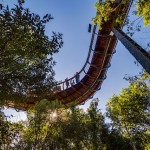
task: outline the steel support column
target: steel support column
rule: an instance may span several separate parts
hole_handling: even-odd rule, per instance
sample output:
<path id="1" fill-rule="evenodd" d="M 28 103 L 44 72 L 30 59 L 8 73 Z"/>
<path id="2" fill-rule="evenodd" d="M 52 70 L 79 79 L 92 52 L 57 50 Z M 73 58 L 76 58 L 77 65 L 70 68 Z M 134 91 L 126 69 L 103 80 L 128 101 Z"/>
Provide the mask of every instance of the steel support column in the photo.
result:
<path id="1" fill-rule="evenodd" d="M 139 45 L 128 36 L 121 30 L 116 28 L 112 28 L 114 29 L 112 30 L 115 35 L 128 50 L 136 59 L 143 67 L 150 75 L 150 53 L 145 50 Z"/>

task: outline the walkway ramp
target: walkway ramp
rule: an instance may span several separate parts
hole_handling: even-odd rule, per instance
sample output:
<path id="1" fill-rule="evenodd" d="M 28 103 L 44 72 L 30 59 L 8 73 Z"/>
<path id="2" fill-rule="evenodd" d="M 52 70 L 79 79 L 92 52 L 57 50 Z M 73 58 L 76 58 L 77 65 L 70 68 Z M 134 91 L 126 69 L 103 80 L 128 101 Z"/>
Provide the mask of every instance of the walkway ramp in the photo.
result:
<path id="1" fill-rule="evenodd" d="M 115 48 L 117 43 L 117 39 L 115 35 L 112 34 L 112 30 L 114 26 L 121 29 L 121 26 L 119 25 L 114 24 L 115 21 L 118 15 L 122 14 L 122 19 L 123 17 L 125 21 L 126 16 L 128 13 L 132 0 L 127 4 L 121 6 L 120 4 L 119 9 L 118 9 L 112 13 L 108 22 L 104 22 L 101 30 L 98 30 L 98 28 L 95 24 L 92 34 L 91 42 L 89 48 L 88 56 L 86 61 L 85 64 L 82 69 L 78 72 L 81 78 L 80 82 L 77 83 L 67 88 L 65 84 L 66 80 L 60 83 L 56 86 L 57 91 L 55 92 L 54 97 L 67 107 L 68 107 L 72 104 L 79 105 L 77 104 L 82 104 L 94 95 L 97 90 L 100 90 L 101 86 L 103 82 L 106 78 L 106 74 L 108 69 L 110 66 L 110 62 L 112 57 L 115 52 Z M 30 106 L 34 105 L 36 101 L 28 101 L 27 103 L 15 105 L 11 103 L 9 106 L 12 107 L 25 110 L 29 108 Z M 74 76 L 67 80 L 71 84 L 73 80 L 75 81 L 76 76 Z M 113 6 L 114 7 L 115 7 L 119 4 L 118 0 L 116 0 L 116 1 Z"/>

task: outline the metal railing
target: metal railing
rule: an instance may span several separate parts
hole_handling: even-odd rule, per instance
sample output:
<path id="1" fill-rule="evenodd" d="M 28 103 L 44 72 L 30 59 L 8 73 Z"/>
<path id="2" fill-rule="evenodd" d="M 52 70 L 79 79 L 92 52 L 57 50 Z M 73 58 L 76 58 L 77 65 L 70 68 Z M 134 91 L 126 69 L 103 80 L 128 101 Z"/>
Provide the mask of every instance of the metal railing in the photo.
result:
<path id="1" fill-rule="evenodd" d="M 94 49 L 95 49 L 95 47 L 93 49 L 93 46 L 95 46 L 96 43 L 97 38 L 95 38 L 95 35 L 97 36 L 98 34 L 99 33 L 95 34 L 97 30 L 98 30 L 97 24 L 96 26 L 95 24 L 92 32 L 91 42 L 90 43 L 88 55 L 85 63 L 81 69 L 78 73 L 79 77 L 80 75 L 80 81 L 84 76 L 81 75 L 84 74 L 85 76 L 85 72 L 84 71 L 89 69 L 90 65 L 88 64 L 91 63 L 92 58 L 94 53 L 93 50 Z M 66 82 L 66 80 L 65 80 L 63 81 L 62 81 L 58 83 L 57 82 L 56 88 L 59 91 L 67 89 Z M 77 81 L 75 84 L 76 78 L 76 74 L 70 78 L 67 79 L 67 82 L 69 82 L 69 85 L 72 85 L 67 87 L 72 87 L 70 86 L 77 84 Z M 73 82 L 74 80 L 74 84 Z"/>
<path id="2" fill-rule="evenodd" d="M 96 36 L 105 37 L 109 37 L 109 35 L 99 35 L 99 32 L 97 32 L 98 28 L 97 25 L 94 25 L 94 27 L 92 33 L 91 41 L 90 43 L 88 55 L 85 63 L 81 69 L 78 73 L 79 77 L 80 75 L 81 80 L 84 76 L 81 75 L 83 74 L 85 75 L 86 74 L 86 70 L 88 70 L 90 66 L 89 64 L 91 64 L 90 58 L 92 58 L 93 54 L 97 52 L 93 51 L 95 50 L 95 47 L 93 49 L 93 45 L 95 46 L 94 41 L 98 40 L 97 39 L 96 37 L 95 39 L 95 34 Z M 68 88 L 66 85 L 66 80 L 62 81 L 58 83 L 57 82 L 56 89 L 58 88 L 58 91 L 64 90 Z M 69 87 L 71 87 L 73 85 L 77 84 L 77 81 L 75 84 L 76 79 L 76 75 L 75 75 L 70 78 L 68 79 L 67 77 L 67 82 L 68 82 L 70 86 Z M 127 12 L 125 16 L 125 18 L 126 18 L 131 6 L 133 2 L 133 0 L 131 0 L 129 5 L 128 8 Z M 115 48 L 117 43 L 116 41 Z M 110 55 L 112 55 L 111 53 Z M 125 19 L 124 20 L 125 22 Z M 122 27 L 121 28 L 122 30 Z"/>
<path id="3" fill-rule="evenodd" d="M 101 35 L 99 34 L 99 30 L 97 25 L 94 25 L 94 26 L 93 30 L 90 44 L 89 49 L 88 55 L 86 61 L 84 65 L 78 73 L 78 76 L 79 75 L 81 79 L 80 80 L 82 80 L 82 78 L 86 75 L 92 78 L 93 77 L 88 74 L 87 73 L 87 72 L 92 65 L 91 63 L 94 53 L 98 53 L 95 50 L 96 40 L 97 42 L 97 36 L 102 37 L 106 37 L 104 38 L 108 37 L 109 38 L 108 42 L 107 47 L 104 53 L 100 53 L 100 54 L 104 54 L 103 62 L 101 66 L 102 67 L 98 66 L 94 66 L 100 68 L 99 71 L 98 70 L 98 75 L 95 79 L 93 76 L 94 80 L 93 84 L 88 87 L 88 89 L 91 89 L 95 84 L 98 80 L 100 74 L 102 70 L 102 69 L 106 69 L 106 71 L 107 73 L 107 69 L 108 68 L 110 67 L 110 63 L 108 64 L 107 68 L 106 68 L 103 68 L 104 62 L 107 55 L 112 55 L 116 52 L 114 50 L 113 53 L 109 54 L 108 52 L 107 54 L 107 51 L 109 47 L 109 45 L 111 41 L 111 35 Z M 57 92 L 62 91 L 70 87 L 72 87 L 76 84 L 78 84 L 78 82 L 76 82 L 76 77 L 77 75 L 74 75 L 74 76 L 68 79 L 58 83 L 56 86 Z M 68 82 L 69 86 L 66 85 L 66 82 Z M 88 92 L 90 90 L 87 90 L 84 94 Z M 105 74 L 105 76 L 104 79 L 106 76 Z M 85 83 L 80 83 L 83 84 Z"/>

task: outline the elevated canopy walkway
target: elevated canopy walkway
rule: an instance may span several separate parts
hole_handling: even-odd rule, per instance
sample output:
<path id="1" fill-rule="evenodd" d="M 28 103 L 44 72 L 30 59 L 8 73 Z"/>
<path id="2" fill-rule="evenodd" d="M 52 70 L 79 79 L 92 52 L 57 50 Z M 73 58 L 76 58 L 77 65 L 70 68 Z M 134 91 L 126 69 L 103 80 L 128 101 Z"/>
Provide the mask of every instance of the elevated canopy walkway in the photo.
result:
<path id="1" fill-rule="evenodd" d="M 54 91 L 54 97 L 67 107 L 71 104 L 73 103 L 76 105 L 84 103 L 84 102 L 90 98 L 92 98 L 96 91 L 100 89 L 103 82 L 106 78 L 106 75 L 107 71 L 110 66 L 110 62 L 113 55 L 115 53 L 115 49 L 117 42 L 118 35 L 116 34 L 121 31 L 121 26 L 114 23 L 118 15 L 122 14 L 122 19 L 123 17 L 125 21 L 126 15 L 127 15 L 131 5 L 132 1 L 133 0 L 130 0 L 128 4 L 122 5 L 120 5 L 118 9 L 111 14 L 110 17 L 109 21 L 105 22 L 103 22 L 101 31 L 97 29 L 99 28 L 95 25 L 93 29 L 90 46 L 89 45 L 89 50 L 87 59 L 84 66 L 83 67 L 76 75 L 64 81 L 57 84 Z M 24 104 L 20 104 L 16 105 L 12 104 L 8 105 L 16 108 L 23 109 L 27 110 L 26 109 L 35 104 L 36 101 L 29 101 Z M 116 1 L 113 6 L 114 7 L 115 7 L 119 4 L 119 0 L 116 0 Z M 80 79 L 78 82 L 77 76 L 79 77 L 80 75 Z M 121 35 L 118 40 L 122 39 Z"/>

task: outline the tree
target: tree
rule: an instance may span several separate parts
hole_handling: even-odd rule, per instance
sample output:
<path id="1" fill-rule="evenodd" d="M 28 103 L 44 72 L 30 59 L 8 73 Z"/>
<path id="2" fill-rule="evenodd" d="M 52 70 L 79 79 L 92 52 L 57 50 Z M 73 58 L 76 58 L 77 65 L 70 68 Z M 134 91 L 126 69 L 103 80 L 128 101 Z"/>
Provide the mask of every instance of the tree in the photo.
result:
<path id="1" fill-rule="evenodd" d="M 19 142 L 21 136 L 21 132 L 23 128 L 22 122 L 18 122 L 14 123 L 7 120 L 11 118 L 6 116 L 5 115 L 0 108 L 0 149 L 4 150 L 7 149 L 13 149 L 13 146 L 15 146 L 15 144 Z"/>
<path id="2" fill-rule="evenodd" d="M 123 89 L 119 95 L 115 95 L 108 101 L 107 106 L 107 115 L 112 121 L 114 129 L 115 127 L 124 137 L 129 138 L 134 150 L 137 149 L 144 149 L 150 142 L 150 114 L 150 100 L 149 102 L 150 96 L 150 88 L 146 81 L 147 79 L 148 81 L 148 75 L 143 74 L 141 78 L 136 77 L 132 78 L 128 78 L 130 82 L 130 84 L 128 88 Z"/>
<path id="3" fill-rule="evenodd" d="M 135 14 L 137 14 L 137 15 L 142 17 L 144 22 L 145 27 L 146 26 L 150 25 L 150 1 L 144 0 L 138 0 L 137 5 L 136 6 L 137 10 Z"/>
<path id="4" fill-rule="evenodd" d="M 20 5 L 15 5 L 15 7 L 10 9 L 8 6 L 4 7 L 3 5 L 0 11 L 0 53 L 1 57 L 0 58 L 0 99 L 1 103 L 13 102 L 27 102 L 27 100 L 40 100 L 44 98 L 50 99 L 52 94 L 51 92 L 54 85 L 55 85 L 54 74 L 53 66 L 55 65 L 55 61 L 53 59 L 53 54 L 57 53 L 62 46 L 63 42 L 62 41 L 62 34 L 53 32 L 50 40 L 45 34 L 45 25 L 54 18 L 51 15 L 47 14 L 41 19 L 39 15 L 31 12 L 27 9 L 23 8 L 22 4 Z"/>
<path id="5" fill-rule="evenodd" d="M 35 107 L 28 112 L 28 119 L 24 122 L 20 122 L 19 126 L 9 122 L 5 119 L 1 117 L 1 121 L 3 124 L 9 124 L 9 128 L 5 125 L 5 126 L 1 124 L 1 129 L 4 128 L 3 133 L 4 131 L 7 138 L 1 138 L 2 143 L 6 143 L 0 146 L 3 150 L 8 142 L 7 149 L 20 149 L 24 150 L 29 149 L 35 149 L 39 150 L 46 149 L 44 150 L 55 149 L 63 150 L 65 149 L 70 150 L 74 149 L 75 150 L 114 150 L 118 149 L 121 150 L 132 149 L 129 143 L 129 139 L 121 135 L 117 129 L 111 129 L 109 125 L 105 123 L 104 117 L 101 112 L 98 108 L 98 100 L 96 99 L 92 101 L 88 109 L 85 111 L 77 107 L 72 106 L 71 108 L 67 109 L 61 108 L 61 104 L 56 101 L 51 102 L 46 99 L 36 103 Z M 12 133 L 12 135 L 8 134 L 5 133 Z M 15 138 L 15 142 L 12 144 Z"/>
<path id="6" fill-rule="evenodd" d="M 101 113 L 98 109 L 97 106 L 98 106 L 98 102 L 94 100 L 86 113 L 82 110 L 73 106 L 69 109 L 54 109 L 56 110 L 50 109 L 43 113 L 38 111 L 33 115 L 29 114 L 29 119 L 27 123 L 28 124 L 26 129 L 23 133 L 23 137 L 21 143 L 25 143 L 24 145 L 28 146 L 28 148 L 47 149 L 69 149 L 67 150 L 76 149 L 98 150 L 101 150 L 104 146 L 104 145 L 101 139 L 104 134 L 104 131 L 107 130 L 106 126 L 104 122 L 104 119 Z M 53 112 L 57 112 L 57 117 L 49 117 L 50 115 L 53 116 Z M 46 103 L 45 107 L 46 106 L 48 106 L 48 102 L 51 105 L 49 101 L 44 100 L 42 103 Z M 38 102 L 38 110 L 42 110 L 39 108 L 41 104 L 39 103 Z M 50 113 L 45 113 L 48 112 Z"/>
<path id="7" fill-rule="evenodd" d="M 100 25 L 100 30 L 101 28 L 101 26 L 103 22 L 107 22 L 110 18 L 109 18 L 111 14 L 112 13 L 118 9 L 119 9 L 119 7 L 123 4 L 125 5 L 129 3 L 129 0 L 119 0 L 121 1 L 117 4 L 119 5 L 114 5 L 115 0 L 108 0 L 104 1 L 100 0 L 99 2 L 96 2 L 95 7 L 97 9 L 97 13 L 95 18 L 92 19 L 92 21 L 96 24 Z M 150 25 L 150 19 L 149 15 L 150 17 L 149 11 L 150 13 L 150 2 L 146 0 L 132 0 L 136 3 L 135 4 L 136 11 L 133 12 L 134 15 L 138 15 L 138 16 L 143 18 L 144 25 L 146 26 Z M 119 23 L 121 26 L 123 23 L 123 21 L 121 16 L 123 14 L 118 15 L 115 22 L 113 23 Z M 133 24 L 134 23 L 130 24 L 130 28 L 131 28 Z M 139 31 L 139 28 L 138 29 Z"/>

